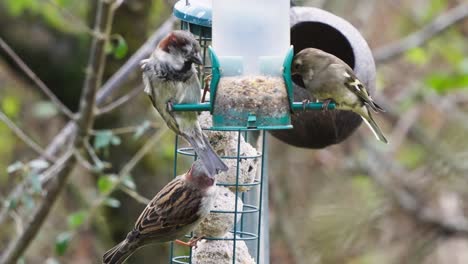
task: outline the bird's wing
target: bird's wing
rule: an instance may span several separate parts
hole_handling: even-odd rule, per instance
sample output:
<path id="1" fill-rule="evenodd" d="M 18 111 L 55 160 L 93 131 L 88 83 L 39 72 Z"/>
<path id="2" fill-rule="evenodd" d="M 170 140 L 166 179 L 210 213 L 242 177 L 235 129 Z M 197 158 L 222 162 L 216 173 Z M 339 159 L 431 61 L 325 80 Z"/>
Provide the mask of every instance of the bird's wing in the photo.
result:
<path id="1" fill-rule="evenodd" d="M 156 108 L 155 98 L 154 93 L 154 88 L 153 88 L 151 83 L 150 78 L 144 71 L 143 74 L 143 75 L 144 91 L 149 97 L 153 106 Z"/>
<path id="2" fill-rule="evenodd" d="M 153 66 L 152 70 L 150 65 L 142 65 L 143 72 L 142 77 L 143 75 L 143 82 L 145 87 L 144 91 L 148 96 L 152 104 L 157 110 L 170 128 L 178 134 L 179 128 L 177 122 L 176 122 L 174 113 L 166 110 L 167 104 L 162 105 L 158 105 L 157 101 L 156 88 L 154 87 L 150 77 L 148 71 L 153 71 L 156 73 L 156 77 L 161 79 L 161 82 L 164 82 L 162 75 L 158 75 L 158 71 Z"/>
<path id="3" fill-rule="evenodd" d="M 349 67 L 347 67 L 344 72 L 345 81 L 344 84 L 347 88 L 359 97 L 364 103 L 368 105 L 375 111 L 379 111 L 384 112 L 384 109 L 375 103 L 369 93 L 367 89 L 360 81 L 357 77 Z"/>
<path id="4" fill-rule="evenodd" d="M 184 182 L 178 177 L 163 188 L 146 207 L 138 219 L 135 225 L 135 229 L 139 231 L 140 235 L 150 237 L 156 239 L 170 233 L 177 232 L 178 230 L 196 222 L 199 218 L 198 212 L 200 204 L 202 198 L 200 193 L 184 186 Z"/>

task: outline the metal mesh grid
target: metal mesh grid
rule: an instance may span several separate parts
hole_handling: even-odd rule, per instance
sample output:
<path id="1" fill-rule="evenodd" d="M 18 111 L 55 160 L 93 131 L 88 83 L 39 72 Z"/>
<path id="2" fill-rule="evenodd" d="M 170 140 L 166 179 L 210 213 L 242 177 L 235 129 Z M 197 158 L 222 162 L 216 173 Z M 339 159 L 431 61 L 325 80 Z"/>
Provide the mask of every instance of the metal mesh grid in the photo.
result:
<path id="1" fill-rule="evenodd" d="M 234 227 L 230 232 L 233 238 L 211 237 L 205 237 L 206 240 L 225 240 L 232 241 L 232 264 L 236 263 L 235 259 L 236 253 L 236 247 L 237 241 L 245 241 L 249 249 L 249 252 L 257 264 L 260 263 L 261 241 L 261 232 L 263 195 L 262 191 L 263 183 L 267 182 L 265 170 L 265 159 L 266 135 L 265 131 L 261 131 L 261 135 L 262 141 L 259 154 L 254 156 L 244 156 L 240 155 L 241 151 L 241 134 L 247 142 L 248 139 L 248 131 L 237 131 L 237 150 L 236 155 L 230 156 L 222 156 L 223 159 L 236 159 L 236 183 L 229 183 L 217 182 L 218 186 L 235 187 L 235 209 L 231 211 L 219 210 L 212 210 L 211 212 L 215 213 L 230 214 L 234 216 Z M 242 159 L 260 159 L 260 171 L 258 176 L 253 183 L 249 183 L 245 184 L 239 183 L 239 167 Z M 175 178 L 177 175 L 177 169 L 179 161 L 179 155 L 191 157 L 195 160 L 196 156 L 191 147 L 179 147 L 179 137 L 176 137 L 175 143 L 174 174 Z M 170 246 L 170 263 L 188 264 L 192 263 L 192 249 L 186 254 L 183 253 L 179 255 L 176 252 L 176 245 L 172 242 Z M 244 192 L 240 193 L 238 189 L 243 186 L 248 186 L 252 188 L 248 193 Z M 238 199 L 241 198 L 243 205 L 242 210 L 238 210 Z M 258 194 L 252 199 L 247 199 L 250 194 Z M 253 192 L 253 188 L 257 188 L 257 192 Z M 247 201 L 254 200 L 254 203 Z M 191 238 L 192 234 L 186 237 Z M 251 223 L 257 223 L 253 226 Z"/>

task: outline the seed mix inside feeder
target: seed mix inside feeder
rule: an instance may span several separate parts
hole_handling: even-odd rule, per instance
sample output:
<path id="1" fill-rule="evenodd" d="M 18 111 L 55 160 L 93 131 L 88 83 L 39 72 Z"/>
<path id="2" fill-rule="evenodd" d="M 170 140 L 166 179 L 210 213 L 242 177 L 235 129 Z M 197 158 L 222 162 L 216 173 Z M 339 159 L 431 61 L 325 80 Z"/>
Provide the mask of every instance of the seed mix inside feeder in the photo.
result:
<path id="1" fill-rule="evenodd" d="M 255 75 L 246 76 L 222 77 L 218 85 L 217 95 L 214 107 L 214 112 L 224 115 L 226 119 L 231 120 L 232 125 L 241 122 L 244 115 L 267 118 L 281 118 L 288 114 L 289 111 L 288 98 L 283 79 L 279 77 Z M 248 124 L 248 126 L 253 126 L 253 124 Z"/>

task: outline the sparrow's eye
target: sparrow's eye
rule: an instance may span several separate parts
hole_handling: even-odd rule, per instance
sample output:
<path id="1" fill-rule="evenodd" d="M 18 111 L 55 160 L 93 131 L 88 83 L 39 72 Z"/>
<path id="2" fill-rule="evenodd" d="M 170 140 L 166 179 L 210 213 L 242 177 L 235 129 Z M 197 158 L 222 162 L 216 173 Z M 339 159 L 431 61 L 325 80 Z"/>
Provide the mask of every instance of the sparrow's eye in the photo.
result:
<path id="1" fill-rule="evenodd" d="M 299 70 L 300 66 L 299 62 L 298 64 L 297 62 L 294 66 L 295 71 L 296 70 Z"/>

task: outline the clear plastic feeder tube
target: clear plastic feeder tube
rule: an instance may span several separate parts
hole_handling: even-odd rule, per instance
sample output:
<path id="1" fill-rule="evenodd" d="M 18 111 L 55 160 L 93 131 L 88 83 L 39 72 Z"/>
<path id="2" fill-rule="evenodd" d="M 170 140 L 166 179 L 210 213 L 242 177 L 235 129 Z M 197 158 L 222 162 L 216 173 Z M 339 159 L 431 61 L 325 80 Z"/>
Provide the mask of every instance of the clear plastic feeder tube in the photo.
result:
<path id="1" fill-rule="evenodd" d="M 281 74 L 280 69 L 270 66 L 278 64 L 279 68 L 290 45 L 290 27 L 289 14 L 290 0 L 277 0 L 273 1 L 269 0 L 215 0 L 213 3 L 213 46 L 216 53 L 220 59 L 221 65 L 232 70 L 230 75 L 274 75 Z M 237 67 L 230 66 L 232 63 Z"/>

